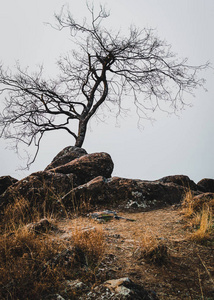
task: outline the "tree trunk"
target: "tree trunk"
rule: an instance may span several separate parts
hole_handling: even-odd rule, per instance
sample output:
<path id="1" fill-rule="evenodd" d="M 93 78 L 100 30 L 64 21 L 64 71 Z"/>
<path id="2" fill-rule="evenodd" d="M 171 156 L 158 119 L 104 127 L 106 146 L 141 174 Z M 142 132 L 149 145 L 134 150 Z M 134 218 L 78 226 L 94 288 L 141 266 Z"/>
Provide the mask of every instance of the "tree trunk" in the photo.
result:
<path id="1" fill-rule="evenodd" d="M 83 120 L 85 121 L 79 121 L 79 125 L 78 134 L 75 145 L 76 147 L 80 147 L 81 148 L 83 144 L 85 138 L 87 127 L 87 121 Z"/>

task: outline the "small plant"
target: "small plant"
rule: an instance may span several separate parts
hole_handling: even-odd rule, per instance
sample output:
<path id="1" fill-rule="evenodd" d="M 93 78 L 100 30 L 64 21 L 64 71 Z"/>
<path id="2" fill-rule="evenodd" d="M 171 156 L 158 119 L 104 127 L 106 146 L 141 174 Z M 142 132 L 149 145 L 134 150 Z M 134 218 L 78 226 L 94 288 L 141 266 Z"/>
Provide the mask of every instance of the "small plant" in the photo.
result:
<path id="1" fill-rule="evenodd" d="M 103 256 L 105 249 L 105 240 L 103 231 L 101 227 L 96 226 L 90 229 L 84 230 L 80 230 L 82 229 L 75 228 L 74 232 L 72 236 L 72 243 L 75 248 L 80 250 L 84 255 L 84 258 L 86 267 L 94 268 Z"/>
<path id="2" fill-rule="evenodd" d="M 190 190 L 186 192 L 184 199 L 182 203 L 182 207 L 183 207 L 182 211 L 185 217 L 189 218 L 190 217 L 193 215 L 194 211 L 193 197 L 194 197 L 191 190 Z"/>
<path id="3" fill-rule="evenodd" d="M 142 238 L 140 245 L 140 257 L 145 259 L 146 261 L 158 264 L 162 264 L 165 263 L 168 257 L 168 249 L 166 245 L 162 243 L 156 238 L 147 232 L 144 235 Z"/>

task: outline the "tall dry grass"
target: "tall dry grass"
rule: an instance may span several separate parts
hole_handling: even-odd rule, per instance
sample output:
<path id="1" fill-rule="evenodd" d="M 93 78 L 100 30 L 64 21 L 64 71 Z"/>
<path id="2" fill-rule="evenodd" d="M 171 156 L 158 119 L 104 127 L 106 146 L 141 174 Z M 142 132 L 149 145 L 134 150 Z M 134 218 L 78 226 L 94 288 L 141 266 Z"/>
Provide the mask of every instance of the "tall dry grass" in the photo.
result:
<path id="1" fill-rule="evenodd" d="M 105 250 L 105 238 L 103 230 L 101 226 L 95 225 L 97 226 L 90 228 L 92 229 L 81 230 L 76 227 L 72 235 L 72 243 L 75 248 L 79 249 L 84 253 L 85 257 L 85 262 L 86 266 L 92 268 L 96 267 L 98 263 L 102 258 L 104 254 Z"/>
<path id="2" fill-rule="evenodd" d="M 194 196 L 191 191 L 188 191 L 185 196 L 182 205 L 183 208 L 182 211 L 184 215 L 186 222 L 186 224 L 190 226 L 193 230 L 191 237 L 192 240 L 198 242 L 203 242 L 209 239 L 210 239 L 214 232 L 214 221 L 213 217 L 214 199 L 209 199 L 205 197 L 198 200 L 194 198 Z"/>
<path id="3" fill-rule="evenodd" d="M 71 289 L 66 289 L 65 281 L 78 279 L 92 282 L 95 278 L 96 267 L 101 259 L 105 249 L 105 241 L 103 231 L 99 228 L 95 228 L 91 231 L 83 231 L 75 229 L 69 241 L 61 239 L 53 232 L 37 233 L 29 228 L 28 224 L 37 222 L 41 219 L 46 218 L 50 221 L 55 220 L 54 223 L 57 224 L 57 219 L 59 215 L 54 215 L 51 210 L 47 209 L 46 203 L 50 204 L 51 199 L 45 198 L 42 206 L 38 207 L 36 201 L 33 205 L 30 201 L 20 196 L 7 206 L 2 216 L 0 224 L 0 299 L 14 300 L 21 299 L 43 299 L 48 295 L 56 293 L 68 299 L 75 299 L 75 292 Z M 79 257 L 81 252 L 83 258 Z"/>
<path id="4" fill-rule="evenodd" d="M 47 262 L 66 248 L 66 244 L 61 242 L 52 240 L 44 236 L 40 236 L 28 230 L 27 227 L 22 227 L 9 234 L 6 233 L 0 236 L 0 299 L 40 299 L 44 296 L 55 291 L 62 289 L 62 283 L 69 272 L 65 268 L 58 265 L 51 267 L 45 268 Z"/>
<path id="5" fill-rule="evenodd" d="M 139 244 L 138 249 L 139 257 L 144 259 L 149 263 L 153 263 L 161 265 L 167 262 L 168 256 L 168 249 L 166 245 L 156 237 L 153 234 L 153 233 L 147 230 L 143 235 L 140 241 L 140 246 Z"/>

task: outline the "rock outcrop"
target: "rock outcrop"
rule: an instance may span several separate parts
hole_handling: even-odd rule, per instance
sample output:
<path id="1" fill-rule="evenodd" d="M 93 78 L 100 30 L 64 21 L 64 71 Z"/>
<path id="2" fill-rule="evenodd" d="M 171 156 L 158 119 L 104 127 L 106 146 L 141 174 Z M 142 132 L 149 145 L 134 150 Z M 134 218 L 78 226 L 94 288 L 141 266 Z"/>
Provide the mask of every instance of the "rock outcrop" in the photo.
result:
<path id="1" fill-rule="evenodd" d="M 45 171 L 36 172 L 17 182 L 8 188 L 6 190 L 0 197 L 0 211 L 2 211 L 7 204 L 13 202 L 18 197 L 23 197 L 28 200 L 34 205 L 39 205 L 45 202 L 46 209 L 59 210 L 61 205 L 60 200 L 61 197 L 72 189 L 87 182 L 100 175 L 107 177 L 110 177 L 113 170 L 113 163 L 110 156 L 106 153 L 96 153 L 92 154 L 86 154 L 67 163 L 61 166 Z M 78 152 L 75 147 L 75 153 Z"/>
<path id="2" fill-rule="evenodd" d="M 72 174 L 63 174 L 40 171 L 32 174 L 10 186 L 0 197 L 0 211 L 2 211 L 6 205 L 22 197 L 28 200 L 32 205 L 38 205 L 38 207 L 42 204 L 46 203 L 45 208 L 54 210 L 59 209 L 60 204 L 57 199 L 58 199 L 59 195 L 69 191 L 72 187 L 72 183 L 75 179 L 75 176 Z"/>
<path id="3" fill-rule="evenodd" d="M 158 181 L 164 183 L 173 183 L 183 187 L 189 188 L 191 190 L 196 191 L 198 190 L 198 186 L 187 176 L 183 175 L 173 175 L 171 176 L 167 176 L 162 178 L 156 181 Z"/>
<path id="4" fill-rule="evenodd" d="M 153 181 L 138 180 L 115 177 L 111 177 L 114 165 L 112 160 L 109 154 L 103 152 L 99 153 L 88 154 L 84 149 L 75 147 L 65 147 L 53 160 L 44 171 L 34 173 L 19 181 L 8 176 L 0 178 L 0 192 L 3 192 L 0 196 L 0 211 L 2 212 L 4 208 L 7 204 L 12 202 L 18 197 L 23 197 L 28 200 L 34 205 L 43 205 L 48 209 L 60 211 L 62 207 L 72 209 L 75 199 L 75 204 L 85 201 L 90 201 L 91 205 L 100 205 L 107 208 L 110 206 L 113 208 L 134 209 L 144 210 L 180 203 L 186 191 L 191 190 L 196 195 L 206 192 L 214 192 L 214 180 L 210 179 L 203 179 L 196 185 L 188 176 L 180 175 L 169 176 Z"/>
<path id="5" fill-rule="evenodd" d="M 128 179 L 117 177 L 107 178 L 100 176 L 83 185 L 76 187 L 68 194 L 63 197 L 63 202 L 68 208 L 72 203 L 73 197 L 78 200 L 86 199 L 94 204 L 104 206 L 109 203 L 112 207 L 123 208 L 128 208 L 147 209 L 160 207 L 169 204 L 174 204 L 180 202 L 186 190 L 184 187 L 171 183 L 164 183 L 157 181 L 147 181 Z"/>
<path id="6" fill-rule="evenodd" d="M 53 169 L 49 170 L 49 172 L 63 174 L 73 174 L 77 180 L 73 182 L 74 186 L 75 186 L 83 184 L 89 181 L 98 176 L 103 176 L 106 178 L 112 177 L 111 176 L 114 166 L 111 158 L 109 154 L 105 153 L 101 152 L 103 153 L 99 153 L 89 154 L 85 155 L 61 166 L 59 166 Z"/>
<path id="7" fill-rule="evenodd" d="M 4 193 L 8 187 L 17 182 L 18 180 L 14 178 L 13 178 L 10 176 L 4 176 L 0 177 L 0 195 Z"/>
<path id="8" fill-rule="evenodd" d="M 197 183 L 198 189 L 199 189 L 205 192 L 209 192 L 214 193 L 214 179 L 205 178 L 201 180 Z"/>

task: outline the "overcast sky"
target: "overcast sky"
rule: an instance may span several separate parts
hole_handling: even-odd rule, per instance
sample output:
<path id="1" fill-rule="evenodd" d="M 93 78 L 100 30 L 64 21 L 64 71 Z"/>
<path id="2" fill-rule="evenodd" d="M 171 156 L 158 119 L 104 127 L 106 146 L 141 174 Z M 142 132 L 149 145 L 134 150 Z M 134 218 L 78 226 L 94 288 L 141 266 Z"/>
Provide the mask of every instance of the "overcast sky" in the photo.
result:
<path id="1" fill-rule="evenodd" d="M 137 130 L 137 116 L 133 114 L 123 120 L 118 125 L 112 117 L 107 118 L 106 122 L 97 124 L 95 120 L 91 122 L 83 148 L 89 153 L 105 151 L 111 155 L 115 165 L 113 175 L 123 177 L 150 180 L 158 179 L 164 176 L 179 174 L 187 175 L 196 182 L 203 178 L 214 178 L 214 71 L 211 69 L 201 75 L 207 79 L 206 87 L 208 91 L 196 90 L 194 98 L 187 94 L 185 100 L 192 102 L 193 107 L 188 107 L 178 117 L 156 114 L 156 123 L 145 122 L 143 131 Z M 183 58 L 188 57 L 190 64 L 195 65 L 205 64 L 208 60 L 214 65 L 214 0 L 108 0 L 105 5 L 111 10 L 111 15 L 106 25 L 116 30 L 120 28 L 124 31 L 131 23 L 142 28 L 147 27 L 156 29 L 158 36 L 172 45 L 173 51 Z M 1 39 L 0 60 L 4 65 L 13 68 L 17 59 L 23 67 L 29 66 L 30 70 L 35 71 L 37 65 L 43 63 L 47 75 L 54 76 L 56 72 L 55 63 L 60 54 L 67 53 L 72 46 L 68 32 L 59 32 L 44 24 L 47 22 L 54 24 L 54 13 L 59 12 L 63 4 L 69 4 L 72 15 L 80 20 L 86 15 L 85 0 L 73 0 L 69 1 L 57 0 L 7 0 L 0 0 L 1 5 L 0 16 L 0 35 Z M 13 151 L 6 149 L 9 144 L 6 140 L 0 140 L 0 176 L 10 175 L 16 178 L 21 178 L 35 171 L 43 170 L 50 162 L 57 153 L 65 147 L 73 144 L 73 140 L 70 136 L 61 134 L 48 134 L 42 143 L 40 152 L 36 161 L 29 171 L 17 171 L 18 166 L 24 164 Z M 94 0 L 95 5 L 106 2 Z M 4 99 L 0 96 L 0 108 Z"/>

